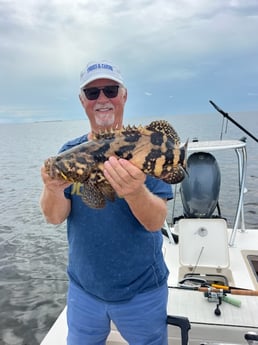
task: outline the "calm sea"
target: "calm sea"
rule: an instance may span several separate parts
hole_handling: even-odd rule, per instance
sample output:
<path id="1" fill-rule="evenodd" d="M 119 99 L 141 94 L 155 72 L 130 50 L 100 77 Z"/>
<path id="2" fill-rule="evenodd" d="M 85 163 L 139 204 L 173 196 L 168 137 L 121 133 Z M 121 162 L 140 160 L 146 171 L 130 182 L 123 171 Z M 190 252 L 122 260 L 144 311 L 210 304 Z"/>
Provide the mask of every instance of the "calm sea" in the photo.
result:
<path id="1" fill-rule="evenodd" d="M 38 345 L 54 321 L 65 305 L 67 284 L 66 267 L 67 248 L 65 224 L 58 226 L 46 225 L 39 208 L 39 198 L 42 186 L 40 175 L 40 168 L 45 158 L 56 153 L 64 142 L 74 137 L 84 134 L 88 129 L 87 120 L 64 122 L 48 122 L 21 124 L 0 124 L 0 155 L 1 159 L 0 174 L 0 294 L 0 345 Z M 206 115 L 190 116 L 164 116 L 177 130 L 183 143 L 188 137 L 190 141 L 196 137 L 200 140 L 219 139 L 221 134 L 222 115 L 216 113 Z M 221 169 L 222 177 L 220 200 L 222 215 L 226 217 L 231 225 L 234 218 L 238 185 L 236 165 L 237 160 L 235 152 L 221 152 L 215 153 Z M 247 174 L 245 201 L 246 228 L 258 228 L 258 147 L 255 141 L 248 137 L 247 144 L 248 158 L 249 162 Z M 235 120 L 240 123 L 257 137 L 258 133 L 258 119 L 257 114 L 252 113 L 234 114 Z M 246 135 L 233 125 L 228 124 L 227 133 L 223 133 L 223 139 L 239 139 Z M 126 123 L 135 124 L 145 124 L 154 119 L 133 119 L 126 118 Z M 177 197 L 176 215 L 179 216 L 181 211 L 180 198 Z"/>

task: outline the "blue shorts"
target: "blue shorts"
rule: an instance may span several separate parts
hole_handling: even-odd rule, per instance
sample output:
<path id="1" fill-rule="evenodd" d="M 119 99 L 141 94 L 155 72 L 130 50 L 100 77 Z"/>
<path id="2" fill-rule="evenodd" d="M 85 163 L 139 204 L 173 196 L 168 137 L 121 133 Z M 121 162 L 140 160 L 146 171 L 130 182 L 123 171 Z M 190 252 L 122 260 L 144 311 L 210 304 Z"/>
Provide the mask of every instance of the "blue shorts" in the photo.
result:
<path id="1" fill-rule="evenodd" d="M 105 345 L 108 336 L 110 332 L 110 322 L 113 321 L 123 338 L 131 345 L 167 345 L 167 324 L 166 326 L 168 289 L 166 284 L 154 290 L 144 293 L 139 294 L 129 301 L 125 303 L 118 303 L 116 304 L 108 303 L 97 300 L 72 283 L 70 283 L 67 301 L 67 316 L 68 328 L 67 345 Z"/>

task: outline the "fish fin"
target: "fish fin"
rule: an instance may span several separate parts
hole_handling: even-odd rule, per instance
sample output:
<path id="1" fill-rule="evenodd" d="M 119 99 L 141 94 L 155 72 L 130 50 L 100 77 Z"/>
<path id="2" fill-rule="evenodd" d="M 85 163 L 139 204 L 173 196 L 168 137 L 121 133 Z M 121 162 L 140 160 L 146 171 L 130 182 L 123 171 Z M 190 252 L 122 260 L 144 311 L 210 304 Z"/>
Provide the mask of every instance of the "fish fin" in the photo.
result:
<path id="1" fill-rule="evenodd" d="M 102 193 L 108 200 L 113 202 L 115 200 L 116 194 L 114 190 L 110 184 L 105 180 L 103 182 L 98 185 L 98 187 Z"/>
<path id="2" fill-rule="evenodd" d="M 148 126 L 147 124 L 146 129 L 151 130 L 155 132 L 161 132 L 165 134 L 168 137 L 172 139 L 174 143 L 178 144 L 180 143 L 180 139 L 177 133 L 169 122 L 165 120 L 159 120 L 155 121 L 152 121 Z"/>
<path id="3" fill-rule="evenodd" d="M 115 135 L 119 132 L 116 130 L 114 130 L 110 129 L 112 130 L 100 131 L 96 133 L 93 133 L 92 138 L 92 140 L 103 140 L 114 139 Z"/>
<path id="4" fill-rule="evenodd" d="M 94 182 L 89 179 L 83 184 L 82 195 L 82 199 L 85 204 L 91 208 L 100 209 L 100 208 L 104 208 L 106 203 L 105 198 L 105 197 L 101 191 Z"/>
<path id="5" fill-rule="evenodd" d="M 179 149 L 179 160 L 178 165 L 174 166 L 168 165 L 167 167 L 163 167 L 163 170 L 159 178 L 161 179 L 165 182 L 171 184 L 175 184 L 179 183 L 184 179 L 187 174 L 186 165 L 187 154 L 188 140 L 187 140 L 185 144 Z"/>
<path id="6" fill-rule="evenodd" d="M 183 163 L 182 165 L 186 173 L 187 174 L 188 174 L 186 169 L 187 163 L 187 154 L 189 139 L 187 139 L 185 143 L 180 149 L 181 154 L 180 154 L 182 158 L 180 159 L 184 162 Z"/>
<path id="7" fill-rule="evenodd" d="M 186 173 L 185 169 L 181 166 L 178 166 L 172 169 L 173 170 L 167 171 L 168 170 L 163 171 L 159 178 L 165 182 L 169 184 L 176 184 L 181 182 L 185 177 Z"/>

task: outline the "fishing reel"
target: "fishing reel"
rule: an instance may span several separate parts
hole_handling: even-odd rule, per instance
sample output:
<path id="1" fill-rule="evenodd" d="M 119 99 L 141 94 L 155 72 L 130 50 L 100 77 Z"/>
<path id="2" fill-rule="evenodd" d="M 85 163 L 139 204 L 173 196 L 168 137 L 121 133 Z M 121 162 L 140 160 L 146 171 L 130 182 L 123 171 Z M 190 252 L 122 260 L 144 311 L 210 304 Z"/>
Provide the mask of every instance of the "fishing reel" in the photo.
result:
<path id="1" fill-rule="evenodd" d="M 209 302 L 217 303 L 216 308 L 213 313 L 217 316 L 221 316 L 221 311 L 219 307 L 222 303 L 223 295 L 224 297 L 224 292 L 222 289 L 218 291 L 212 291 L 215 289 L 210 288 L 210 285 L 208 285 L 206 280 L 201 278 L 195 277 L 187 277 L 180 281 L 179 280 L 178 286 L 182 288 L 187 289 L 193 290 L 199 287 L 207 287 L 208 291 L 204 293 L 204 296 L 207 297 Z"/>
<path id="2" fill-rule="evenodd" d="M 214 311 L 214 313 L 216 316 L 220 316 L 221 314 L 220 305 L 222 304 L 223 296 L 224 298 L 224 293 L 223 289 L 220 289 L 220 291 L 212 291 L 212 289 L 210 288 L 208 288 L 208 291 L 204 293 L 204 295 L 208 300 L 208 302 L 216 303 L 216 307 Z"/>

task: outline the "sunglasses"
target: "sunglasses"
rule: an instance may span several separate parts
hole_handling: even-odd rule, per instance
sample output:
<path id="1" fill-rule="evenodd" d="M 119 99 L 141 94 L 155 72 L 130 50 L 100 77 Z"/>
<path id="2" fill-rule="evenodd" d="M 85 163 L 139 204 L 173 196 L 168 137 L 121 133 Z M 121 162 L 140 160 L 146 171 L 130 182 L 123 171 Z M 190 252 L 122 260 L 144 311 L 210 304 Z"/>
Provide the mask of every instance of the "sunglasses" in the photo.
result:
<path id="1" fill-rule="evenodd" d="M 87 88 L 83 89 L 84 92 L 87 99 L 90 100 L 94 100 L 98 99 L 99 96 L 101 91 L 102 90 L 104 94 L 107 98 L 115 98 L 118 94 L 119 85 L 109 85 L 111 86 L 100 87 L 102 88 L 95 87 Z"/>

